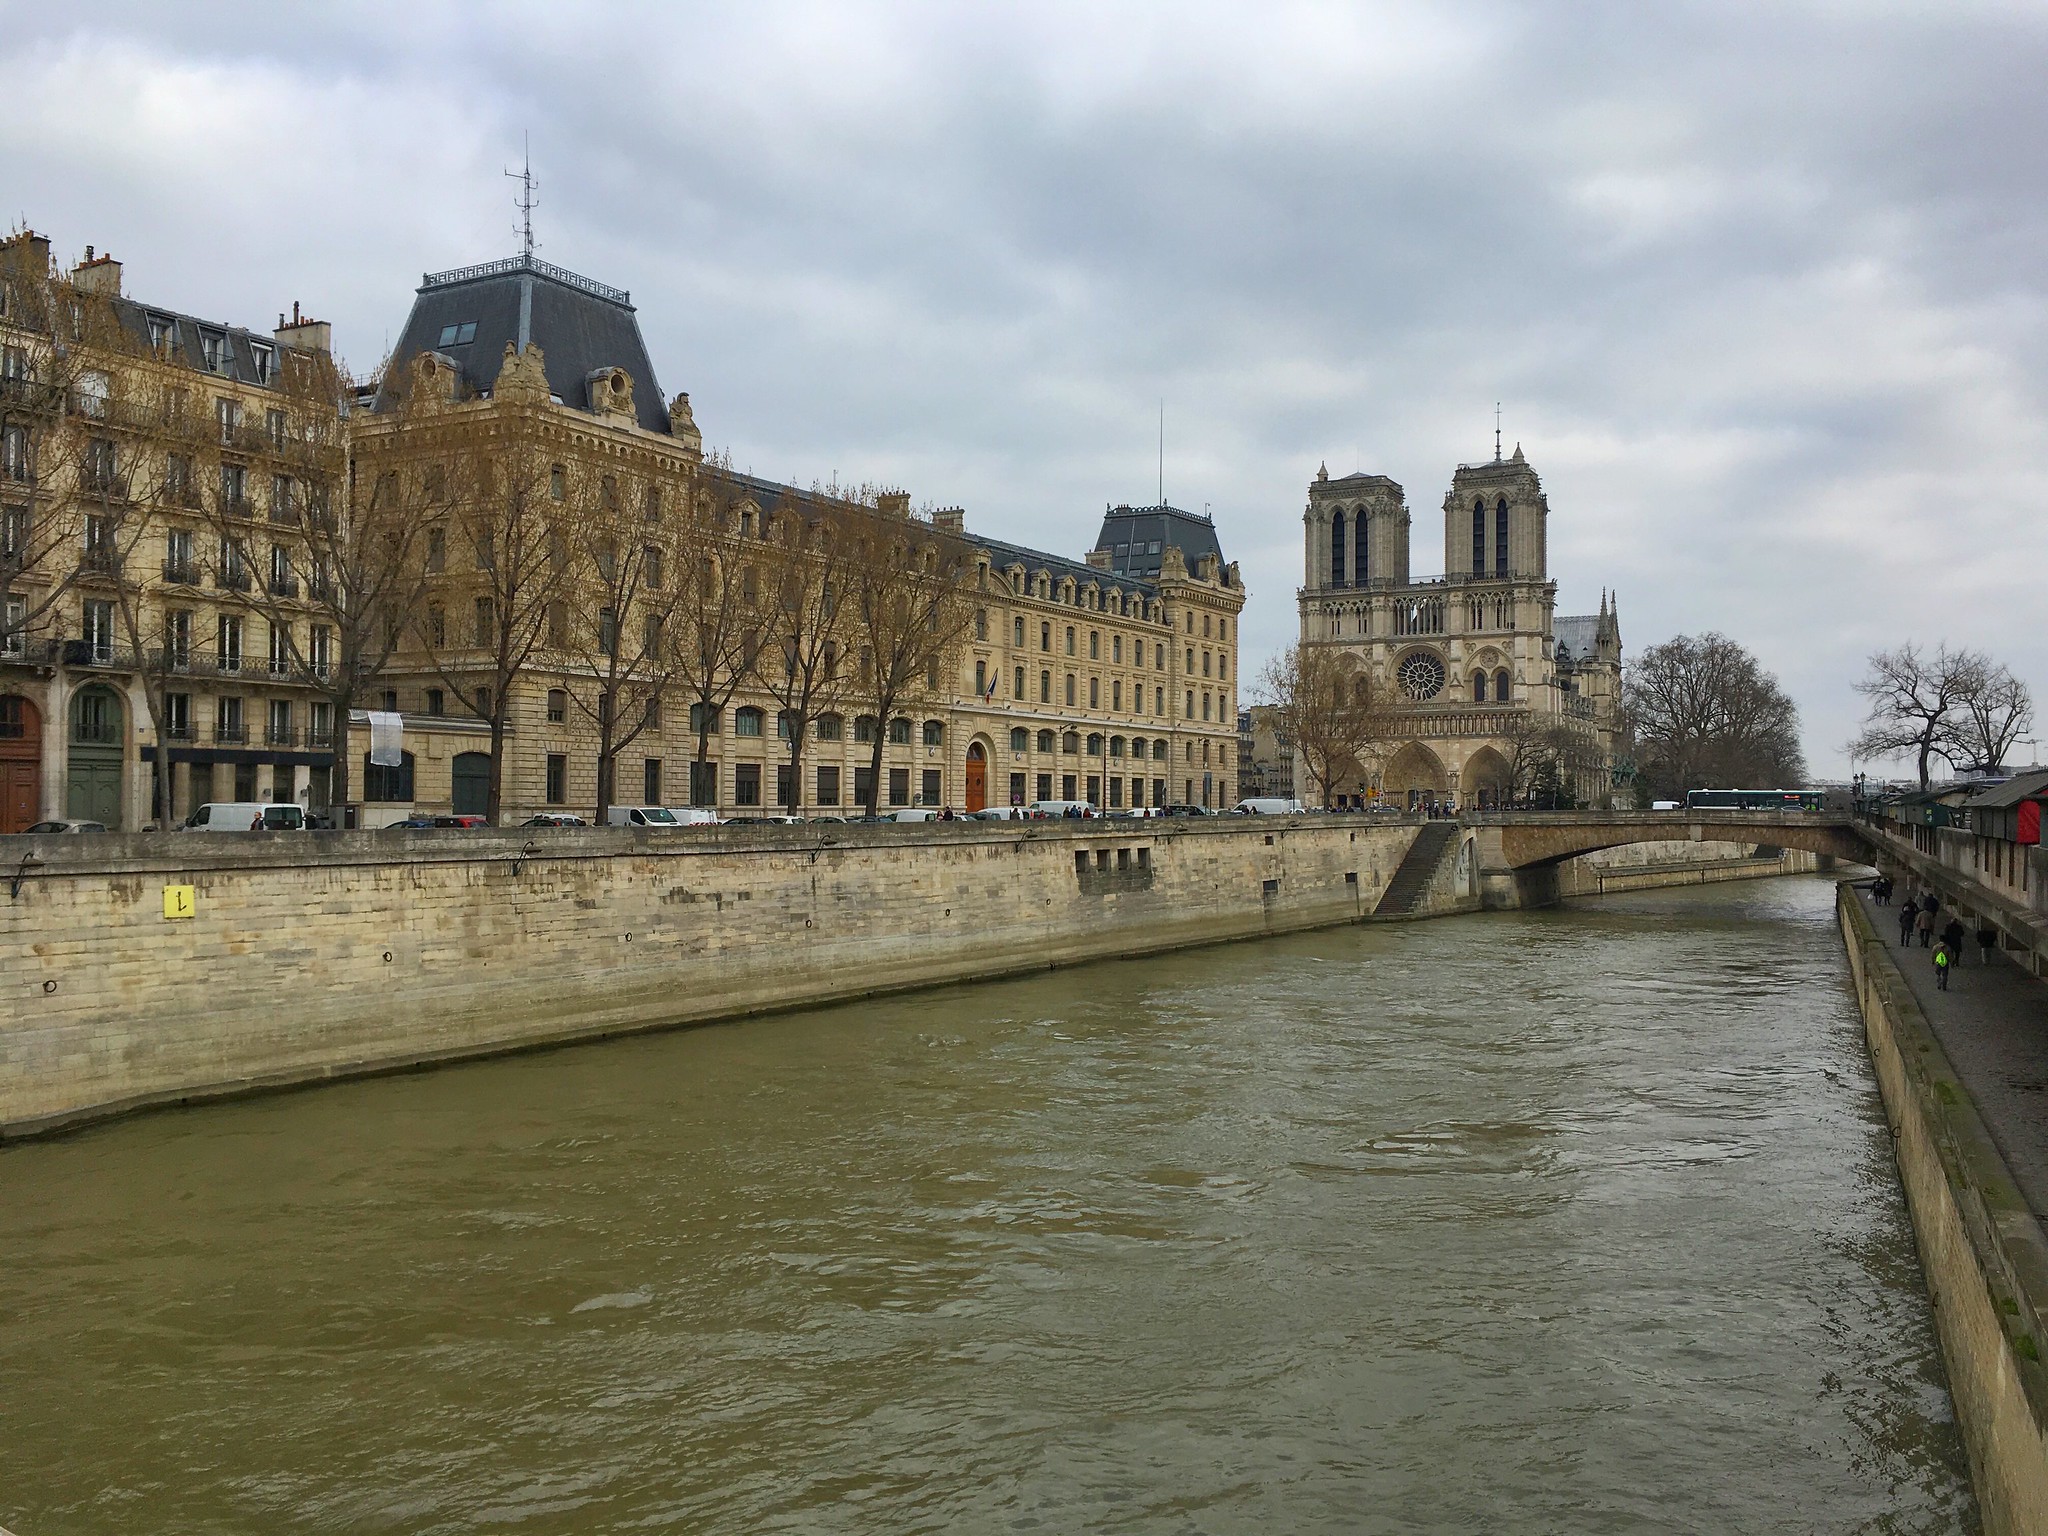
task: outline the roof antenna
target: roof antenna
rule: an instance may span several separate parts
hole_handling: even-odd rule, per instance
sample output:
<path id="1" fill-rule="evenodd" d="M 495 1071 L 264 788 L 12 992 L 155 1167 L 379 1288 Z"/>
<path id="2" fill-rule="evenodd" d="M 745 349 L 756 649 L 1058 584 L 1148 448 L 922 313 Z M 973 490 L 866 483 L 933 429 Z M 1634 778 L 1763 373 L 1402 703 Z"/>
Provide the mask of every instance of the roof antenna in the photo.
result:
<path id="1" fill-rule="evenodd" d="M 1496 402 L 1496 446 L 1495 463 L 1501 462 L 1502 457 L 1501 448 L 1501 411 L 1500 402 Z"/>
<path id="2" fill-rule="evenodd" d="M 1162 509 L 1166 506 L 1163 488 L 1163 396 L 1159 405 L 1159 504 Z"/>
<path id="3" fill-rule="evenodd" d="M 535 247 L 532 226 L 532 211 L 537 205 L 536 193 L 538 184 L 531 174 L 530 161 L 530 133 L 523 134 L 524 152 L 524 165 L 520 172 L 505 171 L 505 176 L 522 182 L 522 191 L 517 204 L 522 214 L 521 229 L 523 256 L 530 263 Z"/>

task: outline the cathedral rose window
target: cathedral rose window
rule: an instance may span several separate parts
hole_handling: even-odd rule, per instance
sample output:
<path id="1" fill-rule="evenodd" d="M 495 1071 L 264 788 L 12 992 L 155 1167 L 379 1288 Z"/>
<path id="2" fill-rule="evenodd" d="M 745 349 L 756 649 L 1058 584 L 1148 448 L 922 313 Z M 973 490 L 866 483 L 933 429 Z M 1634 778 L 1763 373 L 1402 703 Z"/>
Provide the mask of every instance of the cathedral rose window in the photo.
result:
<path id="1" fill-rule="evenodd" d="M 1441 692 L 1446 682 L 1446 673 L 1442 662 L 1433 654 L 1426 652 L 1415 652 L 1403 659 L 1398 668 L 1398 677 L 1402 690 L 1409 698 L 1419 701 L 1431 699 Z"/>

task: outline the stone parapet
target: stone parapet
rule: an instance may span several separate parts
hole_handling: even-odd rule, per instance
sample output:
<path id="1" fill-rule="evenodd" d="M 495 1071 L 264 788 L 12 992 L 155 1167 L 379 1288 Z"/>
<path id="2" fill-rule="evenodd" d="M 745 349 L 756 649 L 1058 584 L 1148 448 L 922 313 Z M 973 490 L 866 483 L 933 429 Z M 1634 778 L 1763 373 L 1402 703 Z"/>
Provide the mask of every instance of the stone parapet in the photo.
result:
<path id="1" fill-rule="evenodd" d="M 2048 1530 L 2048 1368 L 2042 1360 L 2048 1304 L 2048 1244 L 2000 1152 L 1898 968 L 1847 885 L 1838 892 L 1838 914 L 1940 1336 L 1953 1397 L 1969 1454 L 1985 1530 L 1992 1536 L 2016 1536 Z"/>

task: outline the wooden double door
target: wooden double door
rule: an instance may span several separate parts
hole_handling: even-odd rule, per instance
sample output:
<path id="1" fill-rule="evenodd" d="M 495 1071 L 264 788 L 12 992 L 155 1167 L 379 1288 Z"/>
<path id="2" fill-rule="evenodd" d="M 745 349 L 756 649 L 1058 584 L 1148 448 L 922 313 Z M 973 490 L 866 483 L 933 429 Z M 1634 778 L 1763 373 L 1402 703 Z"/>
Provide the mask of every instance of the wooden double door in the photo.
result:
<path id="1" fill-rule="evenodd" d="M 0 834 L 19 833 L 41 819 L 41 716 L 33 702 L 19 695 L 0 696 Z"/>

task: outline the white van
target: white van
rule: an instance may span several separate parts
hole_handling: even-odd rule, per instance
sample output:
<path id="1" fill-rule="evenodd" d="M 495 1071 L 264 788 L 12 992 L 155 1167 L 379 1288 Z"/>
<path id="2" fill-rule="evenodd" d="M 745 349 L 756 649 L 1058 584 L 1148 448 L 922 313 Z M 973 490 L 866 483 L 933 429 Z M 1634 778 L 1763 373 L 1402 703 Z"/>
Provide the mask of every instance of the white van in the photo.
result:
<path id="1" fill-rule="evenodd" d="M 927 807 L 908 807 L 883 813 L 879 819 L 886 822 L 907 823 L 919 823 L 939 820 L 939 809 Z"/>
<path id="2" fill-rule="evenodd" d="M 611 826 L 654 827 L 675 827 L 679 824 L 675 814 L 667 808 L 659 806 L 614 806 L 608 807 L 606 825 Z"/>
<path id="3" fill-rule="evenodd" d="M 248 832 L 254 830 L 303 830 L 305 824 L 303 808 L 292 803 L 234 802 L 210 802 L 201 805 L 180 825 L 179 829 L 222 832 Z"/>
<path id="4" fill-rule="evenodd" d="M 1233 809 L 1233 814 L 1300 814 L 1306 810 L 1300 799 L 1285 797 L 1252 797 L 1240 801 Z"/>
<path id="5" fill-rule="evenodd" d="M 672 807 L 667 810 L 677 826 L 719 825 L 719 819 L 713 810 L 701 807 Z"/>

